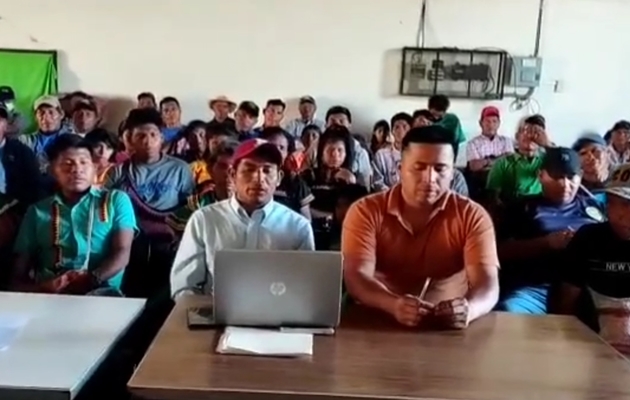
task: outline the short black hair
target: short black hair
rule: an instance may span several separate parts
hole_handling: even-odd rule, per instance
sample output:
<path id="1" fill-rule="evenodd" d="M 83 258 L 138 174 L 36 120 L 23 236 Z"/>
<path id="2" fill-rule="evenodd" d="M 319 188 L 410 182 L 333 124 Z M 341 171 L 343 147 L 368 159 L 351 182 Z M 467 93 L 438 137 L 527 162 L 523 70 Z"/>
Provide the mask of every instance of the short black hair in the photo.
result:
<path id="1" fill-rule="evenodd" d="M 166 103 L 175 103 L 179 109 L 180 107 L 181 109 L 180 103 L 178 99 L 172 96 L 166 96 L 160 100 L 159 106 L 160 110 Z"/>
<path id="2" fill-rule="evenodd" d="M 260 135 L 260 138 L 266 140 L 270 140 L 275 137 L 279 136 L 283 136 L 287 141 L 287 150 L 289 154 L 290 154 L 296 151 L 296 147 L 295 138 L 287 132 L 287 131 L 280 127 L 264 127 Z"/>
<path id="3" fill-rule="evenodd" d="M 239 144 L 237 141 L 231 140 L 226 142 L 225 142 L 218 146 L 216 150 L 209 155 L 208 162 L 210 165 L 214 165 L 218 161 L 220 157 L 227 157 L 231 159 L 234 155 Z"/>
<path id="4" fill-rule="evenodd" d="M 430 111 L 426 109 L 420 109 L 422 110 L 417 110 L 413 113 L 412 117 L 414 121 L 419 118 L 421 117 L 431 121 L 435 120 L 434 119 L 434 118 Z"/>
<path id="5" fill-rule="evenodd" d="M 322 130 L 320 126 L 313 124 L 311 124 L 304 127 L 300 136 L 303 137 L 306 132 L 310 130 L 314 130 L 315 131 L 319 134 L 321 135 L 322 134 Z"/>
<path id="6" fill-rule="evenodd" d="M 410 144 L 428 144 L 432 145 L 436 144 L 443 145 L 451 145 L 455 151 L 455 135 L 453 131 L 438 125 L 431 125 L 429 126 L 412 128 L 405 136 L 402 141 L 402 148 L 403 152 L 408 148 Z"/>
<path id="7" fill-rule="evenodd" d="M 390 122 L 392 129 L 396 121 L 403 121 L 407 122 L 410 126 L 413 125 L 413 117 L 409 114 L 405 112 L 399 112 L 392 117 Z"/>
<path id="8" fill-rule="evenodd" d="M 81 91 L 75 91 L 67 95 L 67 98 L 70 99 L 75 97 L 79 97 L 86 100 L 91 101 L 93 100 L 93 97 L 85 92 Z"/>
<path id="9" fill-rule="evenodd" d="M 612 129 L 613 132 L 619 130 L 630 130 L 630 122 L 629 122 L 625 120 L 622 120 L 615 123 Z"/>
<path id="10" fill-rule="evenodd" d="M 113 134 L 105 129 L 101 128 L 97 128 L 90 132 L 85 135 L 84 139 L 94 150 L 98 144 L 102 143 L 114 150 L 110 159 L 111 162 L 114 158 L 120 147 L 119 139 Z"/>
<path id="11" fill-rule="evenodd" d="M 111 133 L 105 129 L 101 128 L 96 128 L 90 132 L 85 135 L 84 140 L 90 144 L 93 148 L 100 143 L 106 144 L 109 147 L 113 149 L 117 149 L 119 145 L 117 138 Z"/>
<path id="12" fill-rule="evenodd" d="M 266 108 L 274 106 L 280 106 L 284 111 L 286 108 L 286 104 L 283 100 L 279 99 L 269 99 L 266 104 Z"/>
<path id="13" fill-rule="evenodd" d="M 131 131 L 136 128 L 143 125 L 150 124 L 156 125 L 160 129 L 162 129 L 164 125 L 162 118 L 160 114 L 156 109 L 150 108 L 143 109 L 135 109 L 131 110 L 127 118 L 125 125 L 125 130 Z"/>
<path id="14" fill-rule="evenodd" d="M 338 186 L 335 190 L 337 204 L 341 200 L 347 200 L 351 204 L 361 199 L 369 194 L 368 190 L 365 186 L 358 184 L 346 184 Z"/>
<path id="15" fill-rule="evenodd" d="M 449 98 L 445 95 L 436 94 L 430 97 L 428 101 L 428 108 L 442 112 L 446 112 L 450 106 L 450 102 Z"/>
<path id="16" fill-rule="evenodd" d="M 252 101 L 244 101 L 239 104 L 238 109 L 244 112 L 248 115 L 253 118 L 258 118 L 260 114 L 260 109 L 256 103 Z"/>
<path id="17" fill-rule="evenodd" d="M 231 127 L 226 124 L 207 124 L 206 128 L 207 138 L 208 139 L 218 136 L 224 136 L 236 138 L 239 135 Z"/>
<path id="18" fill-rule="evenodd" d="M 316 164 L 319 168 L 323 166 L 323 156 L 325 147 L 329 143 L 340 142 L 344 143 L 346 155 L 345 159 L 341 167 L 350 170 L 354 160 L 354 147 L 353 138 L 348 129 L 342 126 L 332 126 L 325 131 L 320 137 L 318 144 L 316 159 Z"/>
<path id="19" fill-rule="evenodd" d="M 326 116 L 326 122 L 332 115 L 341 114 L 346 115 L 346 118 L 347 116 L 349 122 L 352 123 L 352 115 L 349 109 L 346 107 L 339 105 L 337 105 L 332 107 L 327 111 Z"/>
<path id="20" fill-rule="evenodd" d="M 544 117 L 542 115 L 538 114 L 534 114 L 526 118 L 523 122 L 524 124 L 528 125 L 532 125 L 540 127 L 544 129 L 546 128 L 546 121 Z"/>
<path id="21" fill-rule="evenodd" d="M 45 152 L 48 159 L 51 162 L 55 161 L 62 153 L 70 149 L 86 149 L 93 156 L 93 148 L 91 144 L 87 141 L 78 135 L 74 134 L 62 134 L 55 139 L 47 148 Z"/>
<path id="22" fill-rule="evenodd" d="M 137 95 L 137 101 L 139 101 L 143 99 L 143 98 L 147 98 L 151 99 L 154 104 L 156 103 L 156 98 L 154 94 L 150 92 L 143 92 Z"/>
<path id="23" fill-rule="evenodd" d="M 76 105 L 72 111 L 72 115 L 73 114 L 78 111 L 83 110 L 87 110 L 92 112 L 96 114 L 98 114 L 98 108 L 96 104 L 93 100 L 87 100 L 81 99 Z"/>
<path id="24" fill-rule="evenodd" d="M 191 120 L 182 130 L 182 137 L 187 137 L 191 134 L 196 130 L 198 129 L 202 129 L 207 130 L 207 124 L 205 121 L 201 120 Z"/>

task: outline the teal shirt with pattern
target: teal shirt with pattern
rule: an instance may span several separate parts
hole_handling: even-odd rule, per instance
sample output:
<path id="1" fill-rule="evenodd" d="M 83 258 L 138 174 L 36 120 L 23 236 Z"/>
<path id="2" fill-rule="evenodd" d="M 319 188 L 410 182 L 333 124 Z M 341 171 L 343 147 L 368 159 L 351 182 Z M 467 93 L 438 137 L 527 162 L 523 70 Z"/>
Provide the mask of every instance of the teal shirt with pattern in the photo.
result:
<path id="1" fill-rule="evenodd" d="M 15 253 L 28 255 L 31 261 L 35 280 L 39 282 L 47 280 L 69 270 L 81 270 L 88 260 L 88 270 L 98 269 L 109 254 L 112 235 L 120 230 L 137 230 L 133 206 L 127 194 L 118 190 L 108 190 L 92 188 L 75 206 L 69 206 L 57 195 L 43 199 L 29 208 L 21 224 L 15 244 Z M 124 271 L 122 271 L 107 281 L 107 285 L 114 288 L 120 288 Z M 91 238 L 88 234 L 90 209 L 93 213 Z M 54 225 L 55 218 L 59 222 L 58 230 Z M 90 253 L 88 258 L 88 237 L 90 241 Z M 58 218 L 53 217 L 58 213 Z"/>

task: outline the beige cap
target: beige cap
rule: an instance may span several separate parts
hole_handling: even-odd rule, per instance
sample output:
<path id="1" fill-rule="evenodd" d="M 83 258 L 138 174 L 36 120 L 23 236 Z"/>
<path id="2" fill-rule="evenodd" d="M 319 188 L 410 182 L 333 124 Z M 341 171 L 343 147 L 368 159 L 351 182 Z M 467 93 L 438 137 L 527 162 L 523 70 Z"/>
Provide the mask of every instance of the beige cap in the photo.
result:
<path id="1" fill-rule="evenodd" d="M 226 96 L 225 95 L 221 95 L 214 98 L 209 101 L 209 106 L 212 110 L 214 104 L 221 102 L 227 103 L 230 109 L 230 113 L 234 112 L 236 108 L 237 104 Z"/>
<path id="2" fill-rule="evenodd" d="M 34 103 L 34 110 L 36 110 L 43 106 L 49 106 L 49 107 L 61 109 L 61 105 L 59 100 L 58 97 L 50 95 L 46 95 L 38 98 Z"/>

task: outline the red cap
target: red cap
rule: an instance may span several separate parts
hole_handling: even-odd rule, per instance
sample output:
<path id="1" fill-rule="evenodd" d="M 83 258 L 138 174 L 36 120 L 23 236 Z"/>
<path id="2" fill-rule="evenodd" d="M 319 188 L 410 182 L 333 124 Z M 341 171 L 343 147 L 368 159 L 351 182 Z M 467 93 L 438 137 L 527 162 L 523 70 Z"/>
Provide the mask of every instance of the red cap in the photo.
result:
<path id="1" fill-rule="evenodd" d="M 265 140 L 256 138 L 254 139 L 250 139 L 243 142 L 236 148 L 232 161 L 235 164 L 243 159 L 252 157 L 253 156 L 257 156 L 270 161 L 279 166 L 282 166 L 282 155 L 277 146 Z"/>
<path id="2" fill-rule="evenodd" d="M 482 120 L 487 117 L 495 117 L 500 118 L 500 112 L 498 108 L 494 106 L 487 106 L 481 111 L 481 115 L 480 119 Z"/>

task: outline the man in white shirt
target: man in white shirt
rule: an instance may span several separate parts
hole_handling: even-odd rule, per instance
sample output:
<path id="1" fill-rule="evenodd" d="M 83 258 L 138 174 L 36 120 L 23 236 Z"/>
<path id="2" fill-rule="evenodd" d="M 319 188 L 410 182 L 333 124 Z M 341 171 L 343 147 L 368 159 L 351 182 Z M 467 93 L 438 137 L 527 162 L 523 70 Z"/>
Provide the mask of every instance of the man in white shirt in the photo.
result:
<path id="1" fill-rule="evenodd" d="M 221 201 L 200 209 L 193 213 L 184 231 L 171 272 L 170 284 L 173 297 L 181 293 L 200 289 L 207 294 L 211 294 L 214 256 L 216 251 L 223 249 L 308 250 L 315 250 L 314 235 L 309 221 L 301 215 L 280 204 L 273 201 L 274 192 L 282 179 L 282 155 L 276 146 L 262 139 L 249 139 L 238 146 L 232 161 L 232 169 L 230 174 L 235 186 L 235 195 L 229 199 Z"/>
<path id="2" fill-rule="evenodd" d="M 292 120 L 286 125 L 285 130 L 296 139 L 300 138 L 305 127 L 312 125 L 316 125 L 323 131 L 325 128 L 325 122 L 316 118 L 315 115 L 317 108 L 315 99 L 311 96 L 306 96 L 299 98 L 299 107 L 300 117 Z"/>

